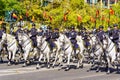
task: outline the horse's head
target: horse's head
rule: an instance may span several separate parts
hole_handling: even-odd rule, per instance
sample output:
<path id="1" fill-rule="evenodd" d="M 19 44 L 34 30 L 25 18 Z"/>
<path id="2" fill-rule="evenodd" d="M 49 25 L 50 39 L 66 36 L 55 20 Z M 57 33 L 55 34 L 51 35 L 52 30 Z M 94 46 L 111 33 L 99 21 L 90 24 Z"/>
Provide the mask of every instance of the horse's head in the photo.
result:
<path id="1" fill-rule="evenodd" d="M 5 33 L 3 33 L 1 42 L 7 41 L 7 34 Z"/>
<path id="2" fill-rule="evenodd" d="M 65 44 L 66 38 L 66 34 L 65 36 L 62 32 L 61 34 L 60 32 L 59 37 L 57 40 L 59 41 L 60 45 L 61 45 Z"/>
<path id="3" fill-rule="evenodd" d="M 106 49 L 107 49 L 109 43 L 108 39 L 109 40 L 108 38 L 110 38 L 106 35 L 104 35 L 103 44 L 103 48 Z"/>
<path id="4" fill-rule="evenodd" d="M 37 46 L 41 46 L 42 45 L 46 38 L 43 36 L 37 36 Z"/>
<path id="5" fill-rule="evenodd" d="M 94 46 L 99 43 L 98 42 L 96 35 L 90 35 L 91 39 L 90 40 L 90 44 L 91 42 L 92 46 Z"/>
<path id="6" fill-rule="evenodd" d="M 19 44 L 22 44 L 23 40 L 23 33 L 21 32 L 19 33 L 18 34 L 18 38 Z"/>

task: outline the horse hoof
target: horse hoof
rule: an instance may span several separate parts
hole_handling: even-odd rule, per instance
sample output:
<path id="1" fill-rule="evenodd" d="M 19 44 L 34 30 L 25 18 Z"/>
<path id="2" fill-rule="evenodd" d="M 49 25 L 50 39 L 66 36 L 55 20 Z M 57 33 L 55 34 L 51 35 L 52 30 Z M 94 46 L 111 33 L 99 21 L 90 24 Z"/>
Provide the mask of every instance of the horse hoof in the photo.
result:
<path id="1" fill-rule="evenodd" d="M 54 68 L 54 66 L 51 67 Z"/>
<path id="2" fill-rule="evenodd" d="M 110 74 L 110 71 L 107 71 L 107 74 Z"/>
<path id="3" fill-rule="evenodd" d="M 83 64 L 79 67 L 82 68 L 83 68 Z"/>
<path id="4" fill-rule="evenodd" d="M 76 67 L 76 69 L 79 69 L 81 67 Z"/>
<path id="5" fill-rule="evenodd" d="M 28 65 L 24 64 L 23 65 L 22 67 L 26 67 Z"/>
<path id="6" fill-rule="evenodd" d="M 87 70 L 87 72 L 90 72 L 90 70 Z"/>
<path id="7" fill-rule="evenodd" d="M 96 73 L 100 72 L 98 71 L 100 70 L 96 70 Z"/>
<path id="8" fill-rule="evenodd" d="M 41 68 L 37 67 L 36 67 L 37 70 Z"/>
<path id="9" fill-rule="evenodd" d="M 8 66 L 12 65 L 10 64 L 12 63 L 8 62 Z"/>
<path id="10" fill-rule="evenodd" d="M 48 65 L 47 68 L 50 69 L 50 65 Z"/>
<path id="11" fill-rule="evenodd" d="M 65 71 L 69 71 L 71 69 L 67 67 L 65 70 Z"/>

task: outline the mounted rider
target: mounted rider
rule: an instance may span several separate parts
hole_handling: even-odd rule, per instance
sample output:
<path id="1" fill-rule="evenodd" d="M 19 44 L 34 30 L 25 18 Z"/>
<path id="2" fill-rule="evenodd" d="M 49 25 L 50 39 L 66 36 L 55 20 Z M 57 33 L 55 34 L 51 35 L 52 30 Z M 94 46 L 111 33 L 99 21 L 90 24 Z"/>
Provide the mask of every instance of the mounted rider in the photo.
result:
<path id="1" fill-rule="evenodd" d="M 20 25 L 19 24 L 18 28 L 15 33 L 15 37 L 18 42 L 18 33 L 22 32 L 22 29 Z"/>
<path id="2" fill-rule="evenodd" d="M 103 29 L 104 28 L 101 24 L 99 27 L 99 32 L 98 30 L 97 35 L 99 42 L 103 44 L 103 40 L 105 39 L 105 33 Z"/>
<path id="3" fill-rule="evenodd" d="M 15 37 L 18 43 L 18 47 L 20 52 L 24 53 L 22 47 L 19 43 L 18 34 L 19 33 L 23 32 L 21 25 L 19 25 L 18 28 L 15 33 Z"/>
<path id="4" fill-rule="evenodd" d="M 114 42 L 116 46 L 116 49 L 119 53 L 119 43 L 118 45 L 119 41 L 119 33 L 120 31 L 118 29 L 118 25 L 116 24 L 113 25 L 114 28 L 112 32 L 112 36 L 110 37 L 113 42 Z"/>
<path id="5" fill-rule="evenodd" d="M 24 28 L 24 33 L 28 35 L 29 35 L 29 31 L 27 25 L 25 29 Z"/>
<path id="6" fill-rule="evenodd" d="M 35 24 L 33 22 L 32 27 L 30 31 L 30 36 L 31 34 L 30 38 L 32 41 L 32 43 L 33 47 L 37 47 L 37 37 L 36 39 L 37 33 L 37 29 L 35 28 Z"/>
<path id="7" fill-rule="evenodd" d="M 76 49 L 78 48 L 77 39 L 76 41 L 77 31 L 76 33 L 75 29 L 73 25 L 71 28 L 71 30 L 69 34 L 69 38 L 72 44 L 74 51 L 75 56 L 76 54 Z"/>
<path id="8" fill-rule="evenodd" d="M 43 32 L 44 32 L 41 27 L 38 29 L 38 36 L 43 36 Z"/>
<path id="9" fill-rule="evenodd" d="M 52 34 L 52 45 L 54 49 L 56 46 L 55 42 L 55 40 L 56 42 L 59 37 L 59 29 L 57 28 L 55 28 L 53 33 Z"/>
<path id="10" fill-rule="evenodd" d="M 87 49 L 90 45 L 89 38 L 89 33 L 88 33 L 86 28 L 83 28 L 82 32 L 81 33 L 82 36 L 85 44 L 85 46 Z"/>
<path id="11" fill-rule="evenodd" d="M 69 39 L 70 30 L 68 26 L 65 30 L 65 34 Z"/>
<path id="12" fill-rule="evenodd" d="M 53 29 L 49 26 L 48 25 L 46 33 L 44 33 L 45 38 L 46 36 L 46 41 L 47 41 L 49 45 L 51 50 L 53 50 L 52 37 L 52 30 L 50 29 Z"/>
<path id="13" fill-rule="evenodd" d="M 108 28 L 107 33 L 110 38 L 112 35 L 112 31 L 113 31 L 111 26 L 108 26 Z"/>

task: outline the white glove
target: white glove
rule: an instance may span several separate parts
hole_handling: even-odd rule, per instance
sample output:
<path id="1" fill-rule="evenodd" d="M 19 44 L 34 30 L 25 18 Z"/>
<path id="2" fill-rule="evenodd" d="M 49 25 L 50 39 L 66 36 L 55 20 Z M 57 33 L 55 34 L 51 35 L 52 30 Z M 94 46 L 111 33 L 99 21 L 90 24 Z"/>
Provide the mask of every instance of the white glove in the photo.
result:
<path id="1" fill-rule="evenodd" d="M 110 37 L 110 39 L 113 39 L 113 37 Z"/>
<path id="2" fill-rule="evenodd" d="M 71 39 L 71 37 L 68 38 Z"/>

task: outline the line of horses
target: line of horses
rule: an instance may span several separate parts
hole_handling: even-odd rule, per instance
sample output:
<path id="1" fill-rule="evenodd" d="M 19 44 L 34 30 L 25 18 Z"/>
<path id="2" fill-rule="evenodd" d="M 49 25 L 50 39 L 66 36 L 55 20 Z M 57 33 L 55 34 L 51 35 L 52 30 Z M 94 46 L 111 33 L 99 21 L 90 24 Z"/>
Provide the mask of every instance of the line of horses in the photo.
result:
<path id="1" fill-rule="evenodd" d="M 105 67 L 107 71 L 105 72 L 110 73 L 110 68 L 112 65 L 115 69 L 119 70 L 117 65 L 119 65 L 120 63 L 120 56 L 119 52 L 116 51 L 116 47 L 115 45 L 108 36 L 106 33 L 105 37 L 106 37 L 103 41 L 103 43 L 101 43 L 96 35 L 97 34 L 90 34 L 89 36 L 89 40 L 90 44 L 91 44 L 89 48 L 86 48 L 84 45 L 84 40 L 83 40 L 81 35 L 77 35 L 76 39 L 79 46 L 79 47 L 80 48 L 76 49 L 76 53 L 75 55 L 74 50 L 70 40 L 64 33 L 60 33 L 59 36 L 59 38 L 55 41 L 54 42 L 56 45 L 52 52 L 51 49 L 48 42 L 47 42 L 45 37 L 43 36 L 37 36 L 37 47 L 34 48 L 32 45 L 32 42 L 30 38 L 26 33 L 22 32 L 23 33 L 18 33 L 18 41 L 14 38 L 16 37 L 10 34 L 4 33 L 3 32 L 2 38 L 0 41 L 0 59 L 2 60 L 3 57 L 2 56 L 3 53 L 2 52 L 3 50 L 7 50 L 8 60 L 8 65 L 10 65 L 17 62 L 17 60 L 20 60 L 19 61 L 23 58 L 24 63 L 23 64 L 24 67 L 28 65 L 28 63 L 31 59 L 31 55 L 33 63 L 36 59 L 37 60 L 36 69 L 39 69 L 41 66 L 42 60 L 43 58 L 46 63 L 48 68 L 53 67 L 53 69 L 56 65 L 57 64 L 62 65 L 64 60 L 66 60 L 67 61 L 65 70 L 67 71 L 70 69 L 70 65 L 71 59 L 74 60 L 74 59 L 77 60 L 77 68 L 83 67 L 84 62 L 85 60 L 91 63 L 91 65 L 90 69 L 93 69 L 96 65 L 97 67 L 96 72 L 98 72 L 100 71 L 100 67 L 104 66 Z M 23 53 L 19 52 L 20 50 L 18 44 L 18 42 L 21 46 L 23 51 Z M 7 49 L 3 49 L 6 48 L 2 45 L 6 44 L 7 45 Z M 16 60 L 16 55 L 20 55 L 18 57 Z M 30 54 L 32 51 L 32 55 Z"/>

